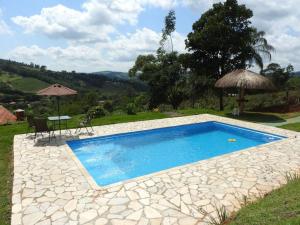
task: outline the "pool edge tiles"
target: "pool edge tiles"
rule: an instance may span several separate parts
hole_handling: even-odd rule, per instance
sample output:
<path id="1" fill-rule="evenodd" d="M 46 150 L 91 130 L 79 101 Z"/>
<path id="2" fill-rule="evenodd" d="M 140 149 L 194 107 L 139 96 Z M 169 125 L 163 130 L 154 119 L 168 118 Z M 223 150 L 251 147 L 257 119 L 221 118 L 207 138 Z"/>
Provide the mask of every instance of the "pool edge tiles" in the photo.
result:
<path id="1" fill-rule="evenodd" d="M 178 169 L 184 167 L 190 166 L 212 158 L 221 157 L 225 155 L 231 154 L 264 145 L 270 144 L 287 138 L 286 136 L 274 134 L 269 132 L 266 132 L 227 123 L 212 120 L 194 123 L 175 125 L 173 126 L 163 127 L 141 130 L 126 132 L 117 133 L 109 135 L 104 135 L 96 137 L 82 139 L 70 141 L 67 142 L 70 151 L 73 159 L 75 159 L 77 165 L 78 165 L 85 175 L 89 177 L 89 180 L 93 187 L 104 188 L 110 187 L 130 182 L 137 179 L 141 179 L 146 178 L 150 176 L 154 176 L 174 169 Z M 182 164 L 178 164 L 168 167 L 156 170 L 142 174 L 135 175 L 132 177 L 121 179 L 116 182 L 104 183 L 101 184 L 101 180 L 98 179 L 98 181 L 94 178 L 95 174 L 91 174 L 89 170 L 79 157 L 74 151 L 74 143 L 80 143 L 98 141 L 104 140 L 104 141 L 117 139 L 117 138 L 137 135 L 142 134 L 148 134 L 158 132 L 167 132 L 171 129 L 176 131 L 181 128 L 194 128 L 198 126 L 200 127 L 205 125 L 214 127 L 213 129 L 220 128 L 220 125 L 225 130 L 229 128 L 230 132 L 236 131 L 238 129 L 240 133 L 237 135 L 245 135 L 244 132 L 251 133 L 251 135 L 257 135 L 265 137 L 272 137 L 276 139 L 268 139 L 266 142 L 265 140 L 260 143 L 246 147 L 242 147 L 238 149 L 223 153 L 195 160 L 191 160 L 186 162 Z M 246 137 L 250 140 L 255 139 L 254 137 Z M 206 131 L 202 133 L 207 133 Z"/>
<path id="2" fill-rule="evenodd" d="M 108 125 L 94 126 L 94 134 L 80 133 L 75 137 L 80 139 L 143 130 L 208 121 L 216 121 L 288 137 L 286 139 L 250 148 L 202 161 L 173 168 L 130 180 L 120 183 L 103 187 L 93 184 L 93 180 L 76 161 L 76 156 L 72 157 L 72 151 L 66 143 L 66 136 L 50 143 L 35 141 L 30 137 L 35 134 L 19 135 L 14 136 L 13 153 L 13 176 L 11 224 L 20 225 L 47 223 L 74 223 L 74 219 L 80 223 L 99 224 L 162 224 L 171 220 L 173 225 L 204 224 L 210 217 L 216 215 L 215 205 L 224 204 L 228 213 L 236 212 L 240 207 L 245 194 L 251 201 L 256 196 L 261 196 L 275 189 L 279 188 L 287 182 L 284 174 L 300 172 L 300 133 L 269 126 L 206 114 Z M 194 210 L 202 208 L 209 213 L 205 216 Z"/>

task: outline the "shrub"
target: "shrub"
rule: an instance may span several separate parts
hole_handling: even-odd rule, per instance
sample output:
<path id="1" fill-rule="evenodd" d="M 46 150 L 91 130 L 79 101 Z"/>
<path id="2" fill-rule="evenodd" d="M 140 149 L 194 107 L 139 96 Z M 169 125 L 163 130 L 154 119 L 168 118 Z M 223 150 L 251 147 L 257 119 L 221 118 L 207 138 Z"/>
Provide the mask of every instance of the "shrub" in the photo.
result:
<path id="1" fill-rule="evenodd" d="M 136 107 L 137 111 L 144 111 L 148 109 L 148 107 L 149 97 L 145 94 L 141 94 L 137 96 L 134 99 L 134 103 Z"/>
<path id="2" fill-rule="evenodd" d="M 126 107 L 126 111 L 128 115 L 135 115 L 137 111 L 136 108 L 136 107 L 134 103 L 128 103 Z"/>
<path id="3" fill-rule="evenodd" d="M 111 113 L 113 112 L 113 106 L 112 101 L 105 101 L 103 105 L 103 108 L 107 111 Z"/>
<path id="4" fill-rule="evenodd" d="M 98 118 L 102 117 L 106 115 L 106 113 L 105 109 L 101 106 L 95 106 L 97 107 L 92 107 L 88 112 L 87 114 L 92 115 L 94 116 L 92 117 Z"/>
<path id="5" fill-rule="evenodd" d="M 202 208 L 199 208 L 200 213 L 204 215 L 208 215 L 208 219 L 207 223 L 210 225 L 221 225 L 225 224 L 228 219 L 229 219 L 229 215 L 224 205 L 219 206 L 215 205 L 213 207 L 215 208 L 216 214 L 214 215 L 209 214 L 207 211 Z"/>
<path id="6" fill-rule="evenodd" d="M 158 108 L 160 112 L 166 112 L 173 111 L 173 109 L 171 105 L 163 104 L 161 104 L 161 106 L 160 104 Z"/>

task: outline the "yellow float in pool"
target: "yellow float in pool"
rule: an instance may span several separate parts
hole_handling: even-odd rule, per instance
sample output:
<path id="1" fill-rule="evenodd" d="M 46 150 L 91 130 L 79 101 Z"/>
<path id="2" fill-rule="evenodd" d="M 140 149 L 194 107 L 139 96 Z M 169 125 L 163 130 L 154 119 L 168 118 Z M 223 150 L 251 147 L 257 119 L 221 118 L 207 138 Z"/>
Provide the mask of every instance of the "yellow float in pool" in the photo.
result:
<path id="1" fill-rule="evenodd" d="M 232 138 L 233 139 L 228 139 L 228 142 L 236 142 L 236 139 Z"/>

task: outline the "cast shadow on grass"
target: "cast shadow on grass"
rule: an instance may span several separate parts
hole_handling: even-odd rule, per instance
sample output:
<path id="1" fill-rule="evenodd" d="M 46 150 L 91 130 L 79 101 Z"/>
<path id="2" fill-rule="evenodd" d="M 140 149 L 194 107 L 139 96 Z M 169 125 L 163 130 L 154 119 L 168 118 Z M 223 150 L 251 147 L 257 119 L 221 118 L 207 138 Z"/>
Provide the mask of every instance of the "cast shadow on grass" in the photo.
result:
<path id="1" fill-rule="evenodd" d="M 251 122 L 271 123 L 277 123 L 286 122 L 286 120 L 285 120 L 280 117 L 276 115 L 271 114 L 267 114 L 256 112 L 246 112 L 238 116 L 234 116 L 230 113 L 227 113 L 226 116 L 231 118 L 248 121 Z"/>

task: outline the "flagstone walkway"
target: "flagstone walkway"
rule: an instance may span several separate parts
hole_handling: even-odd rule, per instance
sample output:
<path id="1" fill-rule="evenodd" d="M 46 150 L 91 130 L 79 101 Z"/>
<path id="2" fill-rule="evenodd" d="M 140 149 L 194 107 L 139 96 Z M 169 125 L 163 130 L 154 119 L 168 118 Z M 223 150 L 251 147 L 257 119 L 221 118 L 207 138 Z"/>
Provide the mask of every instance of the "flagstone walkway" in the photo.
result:
<path id="1" fill-rule="evenodd" d="M 216 212 L 216 206 L 224 205 L 229 212 L 238 211 L 245 196 L 249 198 L 255 198 L 283 185 L 286 181 L 285 176 L 286 172 L 300 171 L 300 138 L 298 133 L 271 127 L 206 114 L 202 115 L 110 125 L 95 127 L 95 136 L 185 124 L 211 120 L 223 122 L 272 133 L 287 136 L 287 139 L 235 152 L 164 171 L 152 175 L 134 179 L 111 187 L 97 187 L 93 181 L 70 152 L 71 151 L 64 141 L 48 144 L 35 143 L 30 137 L 23 135 L 14 136 L 14 171 L 12 205 L 12 225 L 82 224 L 105 225 L 181 225 L 206 224 L 210 216 L 214 216 Z M 81 134 L 79 138 L 84 138 L 88 136 Z"/>

